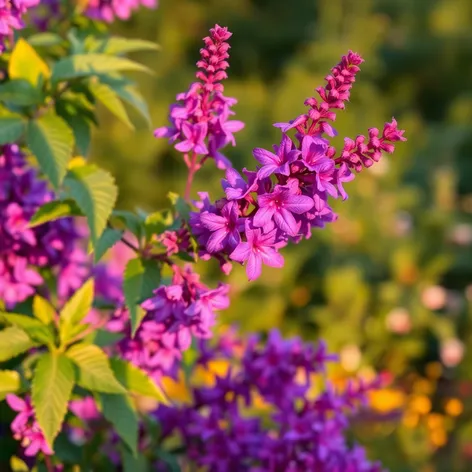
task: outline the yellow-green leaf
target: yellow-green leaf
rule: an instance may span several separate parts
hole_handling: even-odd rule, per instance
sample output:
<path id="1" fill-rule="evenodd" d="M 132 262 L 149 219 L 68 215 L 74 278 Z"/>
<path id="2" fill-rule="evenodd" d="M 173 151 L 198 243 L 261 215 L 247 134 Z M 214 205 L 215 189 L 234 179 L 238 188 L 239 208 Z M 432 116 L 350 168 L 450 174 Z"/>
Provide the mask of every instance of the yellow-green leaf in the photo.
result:
<path id="1" fill-rule="evenodd" d="M 20 38 L 16 44 L 11 56 L 9 63 L 8 70 L 9 77 L 12 79 L 23 79 L 29 81 L 33 86 L 37 86 L 41 74 L 44 78 L 48 78 L 51 76 L 51 72 L 48 66 L 32 47 L 24 39 Z"/>

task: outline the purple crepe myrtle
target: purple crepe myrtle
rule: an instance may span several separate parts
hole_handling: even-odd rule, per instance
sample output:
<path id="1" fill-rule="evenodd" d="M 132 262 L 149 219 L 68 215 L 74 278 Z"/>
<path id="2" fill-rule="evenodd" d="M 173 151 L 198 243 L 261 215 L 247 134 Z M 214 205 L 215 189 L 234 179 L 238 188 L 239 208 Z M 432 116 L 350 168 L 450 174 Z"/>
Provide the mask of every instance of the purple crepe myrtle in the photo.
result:
<path id="1" fill-rule="evenodd" d="M 262 264 L 274 267 L 283 267 L 283 259 L 279 252 L 286 244 L 310 237 L 312 228 L 321 227 L 337 218 L 328 203 L 328 197 L 347 199 L 343 184 L 354 179 L 353 170 L 358 172 L 378 161 L 384 153 L 393 153 L 397 141 L 405 141 L 404 131 L 398 129 L 396 119 L 385 125 L 382 133 L 376 128 L 369 129 L 368 138 L 359 135 L 354 141 L 346 137 L 344 147 L 339 154 L 328 139 L 337 133 L 329 122 L 336 118 L 335 110 L 344 108 L 360 65 L 363 61 L 359 55 L 350 51 L 326 78 L 327 86 L 316 88 L 319 98 L 310 98 L 305 101 L 309 111 L 286 123 L 275 123 L 283 131 L 280 146 L 274 146 L 274 153 L 258 147 L 252 153 L 260 165 L 255 172 L 243 170 L 244 177 L 233 169 L 228 169 L 222 184 L 226 197 L 213 204 L 206 197 L 195 205 L 199 211 L 191 214 L 190 225 L 199 245 L 199 255 L 205 259 L 215 257 L 224 268 L 232 260 L 245 264 L 248 280 L 254 280 L 260 276 Z M 286 133 L 294 129 L 295 143 Z M 228 220 L 228 207 L 231 203 L 231 216 Z"/>
<path id="2" fill-rule="evenodd" d="M 52 455 L 53 452 L 47 443 L 39 425 L 36 421 L 33 408 L 29 396 L 24 399 L 12 394 L 7 394 L 6 400 L 11 409 L 18 413 L 16 417 L 11 424 L 11 428 L 14 438 L 19 441 L 24 449 L 24 455 L 34 457 L 41 452 L 47 455 Z"/>
<path id="3" fill-rule="evenodd" d="M 201 58 L 197 63 L 199 70 L 196 75 L 199 82 L 192 83 L 187 92 L 178 94 L 177 99 L 180 103 L 171 106 L 169 118 L 170 126 L 156 128 L 154 135 L 158 138 L 168 137 L 171 143 L 175 143 L 174 148 L 184 155 L 184 160 L 189 170 L 189 174 L 185 196 L 189 198 L 190 188 L 194 175 L 206 159 L 213 158 L 219 168 L 224 169 L 231 167 L 231 162 L 219 151 L 230 143 L 234 146 L 235 142 L 234 134 L 242 129 L 244 125 L 241 121 L 229 119 L 235 113 L 230 109 L 238 102 L 233 98 L 228 98 L 223 95 L 224 88 L 221 82 L 227 78 L 226 70 L 229 66 L 227 60 L 229 56 L 228 51 L 230 47 L 227 41 L 232 35 L 227 28 L 216 25 L 210 31 L 210 35 L 204 38 L 205 47 L 200 50 Z"/>
<path id="4" fill-rule="evenodd" d="M 324 376 L 326 363 L 335 360 L 322 342 L 317 346 L 305 343 L 298 338 L 284 340 L 278 331 L 272 331 L 264 345 L 256 335 L 243 342 L 233 339 L 222 351 L 221 346 L 208 347 L 208 342 L 199 344 L 199 365 L 207 365 L 210 360 L 229 358 L 230 367 L 225 375 L 217 375 L 213 385 L 193 388 L 191 404 L 161 406 L 154 412 L 163 427 L 163 438 L 179 436 L 190 461 L 210 472 L 236 471 L 265 472 L 303 472 L 310 470 L 321 472 L 382 472 L 381 465 L 368 461 L 364 449 L 358 445 L 350 446 L 344 437 L 349 424 L 349 416 L 355 414 L 365 401 L 367 393 L 378 386 L 378 381 L 358 385 L 353 383 L 346 391 L 337 391 Z M 321 376 L 326 386 L 322 392 L 313 397 L 313 389 Z M 243 350 L 238 363 L 236 354 L 242 344 Z"/>
<path id="5" fill-rule="evenodd" d="M 39 4 L 40 0 L 0 0 L 0 54 L 4 51 L 6 46 L 5 44 L 7 40 L 12 41 L 14 29 L 15 30 L 23 29 L 24 25 L 22 18 L 29 9 Z"/>
<path id="6" fill-rule="evenodd" d="M 85 12 L 89 17 L 111 23 L 117 18 L 121 20 L 128 20 L 132 13 L 141 7 L 153 9 L 158 6 L 158 0 L 88 0 L 87 7 Z"/>
<path id="7" fill-rule="evenodd" d="M 80 235 L 72 220 L 68 218 L 41 225 L 33 228 L 29 228 L 29 220 L 40 206 L 54 199 L 54 194 L 48 190 L 46 182 L 40 179 L 35 169 L 28 167 L 23 155 L 17 145 L 5 145 L 0 150 L 0 298 L 4 300 L 8 308 L 12 308 L 16 303 L 21 302 L 35 293 L 37 287 L 43 283 L 43 279 L 37 269 L 48 268 L 61 275 L 58 279 L 58 290 L 60 297 L 66 297 L 81 285 L 77 245 Z"/>

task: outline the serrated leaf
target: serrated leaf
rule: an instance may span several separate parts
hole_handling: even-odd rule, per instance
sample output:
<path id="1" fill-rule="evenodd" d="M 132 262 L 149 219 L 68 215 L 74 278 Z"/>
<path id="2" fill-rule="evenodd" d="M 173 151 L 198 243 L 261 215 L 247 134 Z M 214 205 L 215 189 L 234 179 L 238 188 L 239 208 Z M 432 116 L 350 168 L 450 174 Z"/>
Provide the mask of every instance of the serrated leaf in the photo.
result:
<path id="1" fill-rule="evenodd" d="M 25 122 L 21 115 L 9 114 L 11 115 L 6 115 L 0 116 L 0 145 L 6 144 L 18 141 L 22 135 L 25 129 Z"/>
<path id="2" fill-rule="evenodd" d="M 38 209 L 29 222 L 29 227 L 33 228 L 48 222 L 54 221 L 62 218 L 74 216 L 82 216 L 84 215 L 73 200 L 65 200 L 63 201 L 52 201 L 45 204 Z"/>
<path id="3" fill-rule="evenodd" d="M 75 375 L 73 364 L 68 358 L 61 354 L 55 353 L 48 353 L 41 356 L 36 367 L 32 384 L 32 402 L 34 407 L 36 418 L 40 426 L 47 441 L 52 448 L 54 440 L 61 428 L 68 406 L 69 401 L 74 383 Z"/>
<path id="4" fill-rule="evenodd" d="M 124 232 L 110 228 L 106 228 L 101 236 L 97 242 L 95 248 L 94 260 L 96 264 L 103 256 L 104 256 L 106 252 L 116 244 L 121 238 Z"/>
<path id="5" fill-rule="evenodd" d="M 1 313 L 0 318 L 4 319 L 8 323 L 25 331 L 32 340 L 44 344 L 50 344 L 54 342 L 54 336 L 51 330 L 41 322 L 35 318 L 24 315 L 12 313 Z"/>
<path id="6" fill-rule="evenodd" d="M 54 307 L 50 304 L 48 300 L 45 299 L 38 295 L 36 295 L 33 300 L 33 313 L 36 318 L 46 325 L 50 324 L 54 320 L 56 313 Z"/>
<path id="7" fill-rule="evenodd" d="M 146 238 L 151 239 L 153 235 L 157 234 L 159 235 L 163 233 L 166 229 L 172 225 L 174 221 L 172 213 L 168 210 L 164 210 L 153 213 L 147 216 L 145 222 L 145 226 Z"/>
<path id="8" fill-rule="evenodd" d="M 108 76 L 100 76 L 100 81 L 110 86 L 111 89 L 122 99 L 138 111 L 145 119 L 147 124 L 150 126 L 151 120 L 148 107 L 146 102 L 134 85 L 125 79 L 119 79 Z"/>
<path id="9" fill-rule="evenodd" d="M 42 32 L 44 33 L 39 33 L 32 35 L 28 37 L 28 42 L 31 46 L 40 47 L 49 47 L 61 44 L 63 40 L 60 36 L 54 33 L 46 32 Z"/>
<path id="10" fill-rule="evenodd" d="M 151 379 L 148 374 L 132 364 L 121 359 L 114 358 L 110 359 L 110 364 L 115 376 L 122 385 L 130 392 L 159 400 L 161 403 L 168 404 L 168 401 L 164 393 Z"/>
<path id="11" fill-rule="evenodd" d="M 89 279 L 83 284 L 81 288 L 76 291 L 63 307 L 60 313 L 60 333 L 62 344 L 73 338 L 73 330 L 85 317 L 89 312 L 92 306 L 94 295 L 94 283 L 93 279 Z"/>
<path id="12" fill-rule="evenodd" d="M 12 327 L 8 327 L 0 331 L 0 362 L 3 362 L 15 357 L 25 352 L 36 345 L 31 339 L 25 331 L 17 327 L 13 326 Z"/>
<path id="13" fill-rule="evenodd" d="M 125 301 L 130 313 L 132 336 L 136 333 L 142 319 L 140 319 L 141 312 L 140 312 L 138 303 L 140 302 L 143 285 L 143 278 L 145 270 L 142 260 L 139 258 L 132 259 L 127 263 L 124 274 L 123 284 L 123 288 L 125 299 Z"/>
<path id="14" fill-rule="evenodd" d="M 108 219 L 111 214 L 116 201 L 118 191 L 113 177 L 107 172 L 93 165 L 88 165 L 74 168 L 69 171 L 65 180 L 65 184 L 68 196 L 75 200 L 87 219 L 90 230 L 92 244 L 95 246 L 99 238 L 105 229 Z"/>
<path id="15" fill-rule="evenodd" d="M 113 425 L 116 432 L 128 447 L 133 455 L 137 456 L 138 424 L 138 417 L 130 398 L 128 396 L 124 395 L 100 394 L 100 398 L 102 407 L 102 412 L 105 418 Z"/>
<path id="16" fill-rule="evenodd" d="M 73 346 L 66 352 L 66 356 L 73 361 L 78 368 L 78 374 L 77 383 L 82 387 L 94 392 L 121 394 L 126 393 L 126 389 L 121 385 L 115 377 L 110 365 L 107 355 L 96 345 L 86 344 L 81 343 Z"/>
<path id="17" fill-rule="evenodd" d="M 15 371 L 9 370 L 0 370 L 0 400 L 3 400 L 8 394 L 17 392 L 21 386 L 21 381 L 19 373 Z"/>
<path id="18" fill-rule="evenodd" d="M 20 38 L 17 42 L 11 54 L 8 69 L 8 74 L 11 79 L 24 79 L 31 83 L 34 86 L 38 85 L 41 76 L 44 78 L 49 78 L 51 74 L 49 67 L 41 58 L 27 41 L 22 38 Z"/>
<path id="19" fill-rule="evenodd" d="M 81 115 L 78 114 L 70 117 L 67 121 L 71 127 L 74 134 L 76 145 L 80 153 L 84 156 L 88 154 L 90 146 L 91 140 L 91 126 L 90 122 Z"/>
<path id="20" fill-rule="evenodd" d="M 189 214 L 191 210 L 190 205 L 180 196 L 176 193 L 172 192 L 168 192 L 168 197 L 175 209 L 179 217 L 186 220 L 189 216 Z"/>
<path id="21" fill-rule="evenodd" d="M 38 119 L 29 122 L 27 132 L 27 145 L 36 157 L 42 169 L 55 188 L 59 187 L 66 173 L 67 168 L 67 164 L 72 154 L 74 142 L 73 132 L 62 118 L 50 111 Z"/>
<path id="22" fill-rule="evenodd" d="M 28 106 L 41 103 L 43 99 L 41 92 L 32 85 L 31 83 L 24 79 L 19 79 L 15 80 L 12 80 L 0 85 L 0 101 L 21 106 Z"/>
<path id="23" fill-rule="evenodd" d="M 114 90 L 107 85 L 101 83 L 95 82 L 89 83 L 89 88 L 94 97 L 99 101 L 112 113 L 125 124 L 132 129 L 135 129 L 129 118 L 125 108 L 123 104 Z"/>
<path id="24" fill-rule="evenodd" d="M 140 39 L 133 39 L 113 36 L 100 40 L 96 40 L 95 38 L 87 44 L 89 52 L 98 52 L 113 55 L 126 54 L 132 52 L 147 50 L 156 50 L 160 49 L 159 45 L 152 42 Z"/>
<path id="25" fill-rule="evenodd" d="M 59 60 L 54 66 L 52 76 L 53 83 L 78 77 L 84 77 L 107 73 L 123 71 L 139 71 L 150 72 L 148 68 L 140 64 L 125 58 L 115 57 L 104 54 L 91 53 L 93 54 L 78 54 Z"/>

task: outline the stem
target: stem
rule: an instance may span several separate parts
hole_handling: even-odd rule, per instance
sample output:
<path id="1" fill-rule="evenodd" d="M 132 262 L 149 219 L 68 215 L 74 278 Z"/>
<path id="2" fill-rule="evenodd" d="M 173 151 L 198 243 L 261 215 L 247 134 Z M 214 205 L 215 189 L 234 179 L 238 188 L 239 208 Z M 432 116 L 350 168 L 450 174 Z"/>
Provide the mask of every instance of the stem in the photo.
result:
<path id="1" fill-rule="evenodd" d="M 197 157 L 196 153 L 193 153 L 191 157 L 190 161 L 187 165 L 188 167 L 188 175 L 185 189 L 184 198 L 187 202 L 190 200 L 190 196 L 191 190 L 192 185 L 195 174 L 198 170 L 200 168 L 200 164 L 197 161 Z"/>
<path id="2" fill-rule="evenodd" d="M 139 253 L 139 248 L 130 242 L 123 236 L 122 235 L 121 240 L 122 242 L 130 248 L 137 253 Z"/>
<path id="3" fill-rule="evenodd" d="M 51 457 L 47 455 L 44 455 L 44 460 L 46 467 L 48 471 L 49 472 L 54 472 L 54 466 L 52 462 Z"/>

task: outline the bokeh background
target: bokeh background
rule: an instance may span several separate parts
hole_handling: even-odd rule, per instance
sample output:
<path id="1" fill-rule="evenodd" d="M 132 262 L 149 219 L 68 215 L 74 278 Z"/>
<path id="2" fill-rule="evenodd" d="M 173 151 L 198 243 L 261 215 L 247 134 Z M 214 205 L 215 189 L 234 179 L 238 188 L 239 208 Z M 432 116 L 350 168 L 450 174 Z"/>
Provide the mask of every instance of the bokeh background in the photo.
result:
<path id="1" fill-rule="evenodd" d="M 232 286 L 232 306 L 223 317 L 223 323 L 237 323 L 244 332 L 278 327 L 288 335 L 298 334 L 309 340 L 326 339 L 331 349 L 340 354 L 340 367 L 331 373 L 341 380 L 354 374 L 368 377 L 380 372 L 388 385 L 372 397 L 374 411 L 357 421 L 352 434 L 393 472 L 472 471 L 472 316 L 472 0 L 243 0 L 161 0 L 158 11 L 143 10 L 126 23 L 112 26 L 119 34 L 158 41 L 162 51 L 135 55 L 155 72 L 155 76 L 136 76 L 150 105 L 154 127 L 166 124 L 168 108 L 177 93 L 186 90 L 194 75 L 201 39 L 215 22 L 228 26 L 233 33 L 227 95 L 237 97 L 236 117 L 247 124 L 237 136 L 238 147 L 227 151 L 236 166 L 253 168 L 252 147 L 270 147 L 280 136 L 271 123 L 290 120 L 304 110 L 303 102 L 348 48 L 361 53 L 366 60 L 354 88 L 347 111 L 339 114 L 336 125 L 341 137 L 353 137 L 373 126 L 380 127 L 394 115 L 407 132 L 408 142 L 400 144 L 397 151 L 348 185 L 349 201 L 335 205 L 340 219 L 327 229 L 314 232 L 312 239 L 285 251 L 287 264 L 284 270 L 265 270 L 262 279 L 249 285 L 241 268 L 236 266 L 228 280 Z M 156 140 L 142 122 L 136 121 L 138 131 L 133 133 L 103 111 L 101 131 L 95 135 L 92 157 L 115 174 L 120 186 L 120 207 L 153 210 L 166 206 L 166 192 L 183 190 L 186 169 L 178 154 L 163 140 Z M 204 190 L 219 198 L 222 173 L 210 163 L 197 177 L 193 191 Z M 220 278 L 218 267 L 206 263 L 200 267 L 207 280 Z"/>

